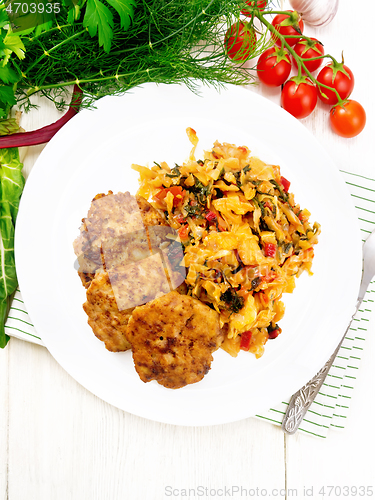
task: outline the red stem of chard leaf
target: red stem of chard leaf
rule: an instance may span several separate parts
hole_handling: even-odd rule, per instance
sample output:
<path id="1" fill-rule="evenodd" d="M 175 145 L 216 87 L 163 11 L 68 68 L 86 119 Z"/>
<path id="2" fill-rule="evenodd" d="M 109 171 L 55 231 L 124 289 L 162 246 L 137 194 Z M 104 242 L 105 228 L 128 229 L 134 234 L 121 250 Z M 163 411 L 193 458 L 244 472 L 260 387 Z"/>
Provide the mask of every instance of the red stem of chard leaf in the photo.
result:
<path id="1" fill-rule="evenodd" d="M 0 149 L 16 147 L 22 147 L 42 144 L 47 142 L 57 133 L 60 128 L 68 122 L 71 118 L 77 114 L 82 100 L 82 90 L 75 84 L 73 91 L 72 99 L 71 100 L 68 111 L 59 119 L 55 122 L 51 124 L 30 132 L 16 133 L 0 137 Z"/>

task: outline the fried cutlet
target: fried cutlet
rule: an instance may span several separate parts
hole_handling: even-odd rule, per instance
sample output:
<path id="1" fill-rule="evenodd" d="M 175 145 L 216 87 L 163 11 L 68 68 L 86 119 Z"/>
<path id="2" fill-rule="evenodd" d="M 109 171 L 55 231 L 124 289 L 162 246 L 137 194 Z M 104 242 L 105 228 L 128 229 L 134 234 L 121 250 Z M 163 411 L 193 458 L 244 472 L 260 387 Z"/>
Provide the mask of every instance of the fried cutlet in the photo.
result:
<path id="1" fill-rule="evenodd" d="M 120 265 L 110 270 L 97 272 L 86 293 L 87 300 L 82 307 L 88 316 L 88 322 L 97 338 L 104 342 L 107 350 L 114 352 L 124 351 L 130 348 L 126 335 L 128 323 L 134 307 L 145 303 L 171 291 L 176 283 L 181 285 L 178 289 L 180 293 L 186 293 L 185 288 L 181 284 L 183 280 L 177 273 L 173 273 L 171 281 L 170 275 L 166 275 L 165 268 L 160 254 L 156 254 L 137 262 L 127 265 Z"/>
<path id="2" fill-rule="evenodd" d="M 87 300 L 82 307 L 88 316 L 88 322 L 97 338 L 104 342 L 107 350 L 114 352 L 124 351 L 129 349 L 130 345 L 126 338 L 125 334 L 129 319 L 133 309 L 119 311 L 107 271 L 102 271 L 96 273 L 89 286 L 86 293 Z"/>
<path id="3" fill-rule="evenodd" d="M 107 195 L 99 193 L 93 200 L 87 216 L 82 222 L 79 235 L 74 242 L 74 249 L 79 265 L 78 272 L 83 284 L 87 288 L 94 276 L 96 271 L 102 269 L 109 269 L 124 262 L 128 263 L 147 258 L 151 253 L 150 249 L 159 246 L 167 230 L 154 232 L 153 241 L 150 241 L 150 237 L 147 231 L 147 226 L 168 226 L 162 215 L 143 198 L 139 196 L 132 196 L 129 192 L 113 194 L 110 190 Z"/>
<path id="4" fill-rule="evenodd" d="M 153 380 L 166 387 L 176 389 L 199 381 L 208 373 L 213 358 L 212 353 L 218 349 L 223 339 L 221 334 L 218 313 L 198 300 L 186 295 L 180 295 L 176 290 L 167 294 L 133 310 L 126 332 L 127 338 L 131 345 L 136 370 L 144 383 Z"/>

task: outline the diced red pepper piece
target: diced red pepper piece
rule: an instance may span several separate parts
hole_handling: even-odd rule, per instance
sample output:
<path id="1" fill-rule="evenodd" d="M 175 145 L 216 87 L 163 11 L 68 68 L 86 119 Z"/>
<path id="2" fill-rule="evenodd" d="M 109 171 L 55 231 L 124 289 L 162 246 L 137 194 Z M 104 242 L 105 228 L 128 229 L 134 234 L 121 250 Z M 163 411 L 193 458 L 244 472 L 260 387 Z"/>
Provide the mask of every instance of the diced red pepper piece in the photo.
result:
<path id="1" fill-rule="evenodd" d="M 266 274 L 263 276 L 262 277 L 262 281 L 263 281 L 267 283 L 271 282 L 276 278 L 277 274 L 276 272 L 271 270 L 267 270 Z"/>
<path id="2" fill-rule="evenodd" d="M 240 349 L 246 351 L 248 351 L 250 346 L 252 335 L 251 331 L 246 331 L 242 333 L 241 334 L 241 338 Z"/>
<path id="3" fill-rule="evenodd" d="M 185 222 L 185 218 L 182 214 L 178 214 L 176 218 L 177 222 L 181 224 L 184 222 Z"/>
<path id="4" fill-rule="evenodd" d="M 290 182 L 285 178 L 282 176 L 281 175 L 280 180 L 282 187 L 283 185 L 284 191 L 288 192 L 290 186 Z"/>
<path id="5" fill-rule="evenodd" d="M 275 257 L 276 253 L 276 245 L 272 243 L 265 243 L 264 248 L 265 256 L 270 257 Z"/>
<path id="6" fill-rule="evenodd" d="M 275 329 L 268 333 L 268 338 L 271 339 L 275 339 L 281 332 L 282 331 L 280 327 L 277 326 Z"/>
<path id="7" fill-rule="evenodd" d="M 270 202 L 266 200 L 264 203 L 264 206 L 270 210 L 272 213 L 273 209 L 273 208 Z"/>
<path id="8" fill-rule="evenodd" d="M 184 191 L 181 186 L 175 186 L 168 188 L 164 188 L 157 192 L 153 197 L 155 199 L 161 201 L 163 201 L 166 197 L 169 191 L 174 196 L 173 205 L 173 206 L 177 206 L 183 199 L 184 195 Z"/>
<path id="9" fill-rule="evenodd" d="M 212 211 L 208 211 L 208 212 L 205 216 L 206 220 L 209 222 L 213 222 L 217 220 L 217 214 Z"/>
<path id="10" fill-rule="evenodd" d="M 181 240 L 186 240 L 188 239 L 189 225 L 187 224 L 178 229 L 178 234 Z"/>

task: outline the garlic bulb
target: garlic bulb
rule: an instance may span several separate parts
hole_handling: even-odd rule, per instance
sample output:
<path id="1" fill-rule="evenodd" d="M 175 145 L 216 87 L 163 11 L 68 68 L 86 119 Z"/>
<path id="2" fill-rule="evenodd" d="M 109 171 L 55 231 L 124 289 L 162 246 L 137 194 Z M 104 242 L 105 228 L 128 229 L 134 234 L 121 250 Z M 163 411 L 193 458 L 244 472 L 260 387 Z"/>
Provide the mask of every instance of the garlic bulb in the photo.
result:
<path id="1" fill-rule="evenodd" d="M 325 26 L 330 23 L 335 16 L 338 9 L 339 0 L 290 0 L 290 3 L 293 9 L 299 13 L 306 24 L 317 27 Z"/>

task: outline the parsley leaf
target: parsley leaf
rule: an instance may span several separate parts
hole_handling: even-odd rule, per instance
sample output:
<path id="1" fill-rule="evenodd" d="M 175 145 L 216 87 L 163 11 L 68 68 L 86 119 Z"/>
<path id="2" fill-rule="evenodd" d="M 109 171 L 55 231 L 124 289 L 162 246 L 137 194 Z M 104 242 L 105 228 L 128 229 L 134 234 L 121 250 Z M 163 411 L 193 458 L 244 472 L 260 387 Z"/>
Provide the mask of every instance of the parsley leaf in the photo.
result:
<path id="1" fill-rule="evenodd" d="M 25 59 L 25 48 L 23 43 L 20 37 L 16 34 L 9 31 L 8 32 L 0 45 L 0 56 L 4 56 L 3 63 L 3 67 L 7 64 L 12 53 L 12 52 L 16 54 L 19 59 Z"/>
<path id="2" fill-rule="evenodd" d="M 3 105 L 7 105 L 12 106 L 17 104 L 14 94 L 14 92 L 11 86 L 0 85 L 0 106 Z M 1 116 L 4 118 L 7 116 Z"/>
<path id="3" fill-rule="evenodd" d="M 100 0 L 87 0 L 85 15 L 83 21 L 83 26 L 88 28 L 90 36 L 95 36 L 98 31 L 99 39 L 99 46 L 103 46 L 104 51 L 109 53 L 113 36 L 113 30 L 114 26 L 113 15 L 110 9 Z M 108 4 L 117 12 L 120 18 L 121 27 L 125 30 L 129 28 L 134 11 L 133 8 L 135 5 L 135 0 L 107 0 Z"/>
<path id="4" fill-rule="evenodd" d="M 0 80 L 6 84 L 10 83 L 14 83 L 18 81 L 19 79 L 18 75 L 16 73 L 13 69 L 8 66 L 0 66 Z"/>
<path id="5" fill-rule="evenodd" d="M 88 0 L 86 6 L 86 10 L 83 22 L 83 26 L 88 28 L 89 33 L 91 37 L 95 36 L 98 31 L 99 39 L 99 46 L 103 46 L 105 52 L 109 53 L 113 36 L 113 16 L 110 10 L 99 0 Z"/>
<path id="6" fill-rule="evenodd" d="M 126 31 L 130 26 L 131 21 L 133 17 L 134 12 L 133 8 L 136 4 L 136 0 L 107 0 L 110 5 L 116 10 L 120 17 L 121 27 Z"/>

